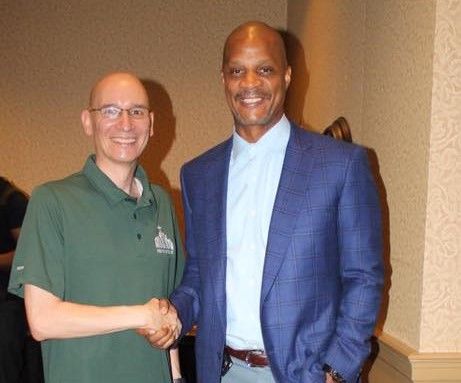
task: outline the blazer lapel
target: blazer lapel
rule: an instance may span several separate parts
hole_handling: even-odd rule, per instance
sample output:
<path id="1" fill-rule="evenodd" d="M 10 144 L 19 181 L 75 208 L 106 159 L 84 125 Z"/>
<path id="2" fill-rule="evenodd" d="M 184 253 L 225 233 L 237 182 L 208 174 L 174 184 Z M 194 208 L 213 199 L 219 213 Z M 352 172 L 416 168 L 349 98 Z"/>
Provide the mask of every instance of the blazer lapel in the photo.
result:
<path id="1" fill-rule="evenodd" d="M 297 220 L 301 205 L 306 193 L 309 177 L 313 164 L 314 160 L 310 150 L 311 146 L 311 142 L 301 142 L 300 129 L 292 124 L 291 129 L 290 138 L 287 147 L 283 166 L 270 224 L 263 275 L 262 289 L 261 294 L 261 305 L 264 301 L 272 286 L 282 264 L 291 239 L 291 234 Z"/>
<path id="2" fill-rule="evenodd" d="M 228 181 L 229 162 L 232 146 L 232 137 L 217 148 L 215 156 L 211 159 L 207 168 L 206 183 L 206 216 L 206 226 L 208 242 L 208 251 L 210 255 L 210 260 L 208 270 L 208 274 L 213 287 L 219 313 L 224 329 L 226 324 L 226 296 L 225 292 L 226 280 L 226 255 L 227 251 L 226 232 L 227 185 Z"/>

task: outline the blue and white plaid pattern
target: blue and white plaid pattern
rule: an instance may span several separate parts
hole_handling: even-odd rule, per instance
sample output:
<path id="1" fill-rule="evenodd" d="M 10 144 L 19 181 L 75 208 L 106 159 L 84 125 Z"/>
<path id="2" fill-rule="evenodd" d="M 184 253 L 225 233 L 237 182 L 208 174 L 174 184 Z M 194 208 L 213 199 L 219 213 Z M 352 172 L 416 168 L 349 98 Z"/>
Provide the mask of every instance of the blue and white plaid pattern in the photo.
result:
<path id="1" fill-rule="evenodd" d="M 261 297 L 261 321 L 266 353 L 269 357 L 273 374 L 277 381 L 285 383 L 324 382 L 324 375 L 321 368 L 324 363 L 329 364 L 349 382 L 355 382 L 369 350 L 368 340 L 372 333 L 379 307 L 382 287 L 381 224 L 378 196 L 368 165 L 365 150 L 357 146 L 341 142 L 292 126 L 283 168 L 270 226 L 264 269 Z M 209 383 L 218 382 L 225 336 L 226 316 L 225 274 L 226 262 L 225 214 L 228 166 L 231 144 L 230 139 L 184 166 L 181 176 L 186 220 L 186 234 L 187 264 L 182 284 L 171 297 L 178 310 L 185 329 L 193 323 L 198 323 L 196 346 L 198 381 Z"/>

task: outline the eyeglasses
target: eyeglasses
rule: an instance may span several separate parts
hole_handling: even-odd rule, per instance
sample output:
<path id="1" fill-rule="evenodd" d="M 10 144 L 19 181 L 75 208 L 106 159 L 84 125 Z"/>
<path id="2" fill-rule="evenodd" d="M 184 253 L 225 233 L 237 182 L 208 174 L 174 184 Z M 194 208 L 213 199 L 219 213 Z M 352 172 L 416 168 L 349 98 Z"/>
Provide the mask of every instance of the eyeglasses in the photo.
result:
<path id="1" fill-rule="evenodd" d="M 123 112 L 126 111 L 129 117 L 133 119 L 143 119 L 149 115 L 149 108 L 142 106 L 137 106 L 130 108 L 126 109 L 113 105 L 106 106 L 99 108 L 89 108 L 88 111 L 91 112 L 100 112 L 103 118 L 114 120 L 120 118 Z"/>

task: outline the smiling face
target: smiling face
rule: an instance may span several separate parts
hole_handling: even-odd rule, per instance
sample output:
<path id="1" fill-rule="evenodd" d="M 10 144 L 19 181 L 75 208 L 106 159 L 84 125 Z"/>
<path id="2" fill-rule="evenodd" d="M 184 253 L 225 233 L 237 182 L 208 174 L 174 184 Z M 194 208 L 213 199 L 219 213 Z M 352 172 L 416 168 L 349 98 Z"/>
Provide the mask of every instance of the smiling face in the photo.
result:
<path id="1" fill-rule="evenodd" d="M 256 129 L 265 132 L 278 122 L 283 114 L 286 91 L 290 82 L 291 70 L 287 65 L 283 43 L 279 34 L 271 28 L 263 24 L 257 23 L 250 23 L 235 30 L 226 41 L 223 58 L 222 75 L 227 101 L 234 118 L 235 127 L 238 133 L 248 129 Z"/>
<path id="2" fill-rule="evenodd" d="M 96 163 L 101 170 L 110 173 L 121 166 L 133 168 L 147 144 L 149 138 L 153 133 L 153 113 L 151 112 L 142 118 L 130 118 L 125 110 L 118 118 L 112 119 L 105 117 L 97 110 L 84 110 L 81 117 L 84 130 L 87 135 L 93 137 L 95 147 Z M 107 76 L 98 82 L 91 93 L 89 109 L 97 109 L 109 106 L 115 106 L 125 109 L 136 107 L 149 108 L 148 97 L 144 87 L 138 79 L 129 73 L 116 73 Z"/>

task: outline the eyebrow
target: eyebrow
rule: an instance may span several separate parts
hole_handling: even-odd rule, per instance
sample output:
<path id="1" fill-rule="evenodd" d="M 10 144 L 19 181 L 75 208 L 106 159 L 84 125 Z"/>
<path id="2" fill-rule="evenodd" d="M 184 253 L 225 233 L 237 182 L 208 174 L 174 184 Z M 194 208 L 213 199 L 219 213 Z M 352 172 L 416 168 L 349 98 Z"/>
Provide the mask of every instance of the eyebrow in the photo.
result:
<path id="1" fill-rule="evenodd" d="M 123 108 L 121 106 L 114 103 L 107 103 L 109 104 L 104 104 L 100 106 L 100 108 L 111 107 Z M 133 105 L 128 108 L 128 109 L 135 108 L 144 108 L 149 110 L 149 106 L 142 104 L 133 104 Z"/>
<path id="2" fill-rule="evenodd" d="M 255 60 L 255 66 L 268 65 L 277 65 L 277 61 L 272 58 L 261 58 L 263 59 Z M 247 66 L 246 60 L 242 60 L 238 59 L 236 60 L 228 61 L 228 62 L 223 65 L 225 66 Z"/>

